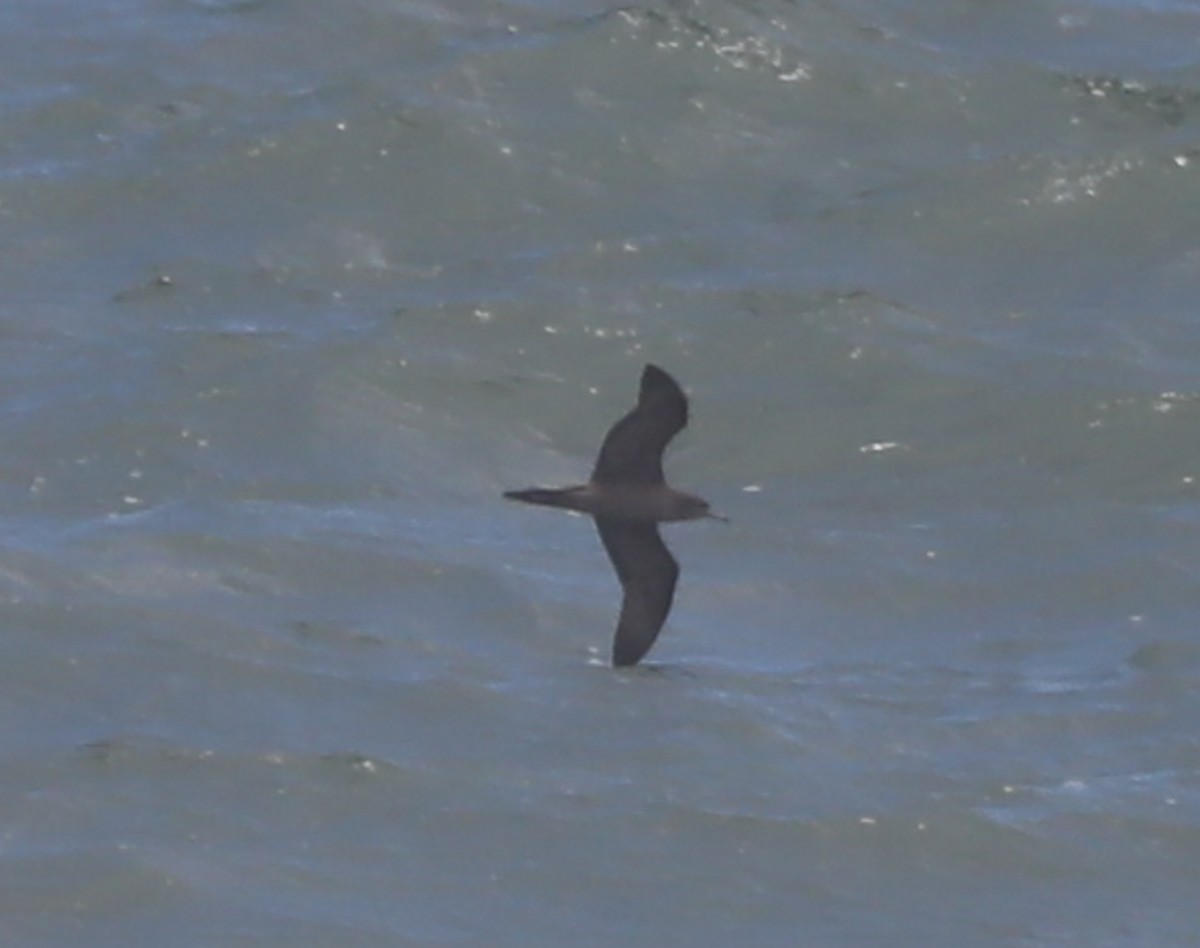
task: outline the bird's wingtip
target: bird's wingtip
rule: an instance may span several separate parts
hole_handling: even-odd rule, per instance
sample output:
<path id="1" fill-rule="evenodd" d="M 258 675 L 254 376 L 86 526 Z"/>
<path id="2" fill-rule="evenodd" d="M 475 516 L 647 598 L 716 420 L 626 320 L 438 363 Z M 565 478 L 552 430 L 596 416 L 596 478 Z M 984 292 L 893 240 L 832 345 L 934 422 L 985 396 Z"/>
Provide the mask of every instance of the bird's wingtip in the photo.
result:
<path id="1" fill-rule="evenodd" d="M 661 367 L 653 363 L 647 363 L 643 370 L 640 383 L 640 393 L 643 397 L 650 393 L 657 395 L 670 393 L 673 398 L 685 399 L 683 390 L 677 380 Z"/>

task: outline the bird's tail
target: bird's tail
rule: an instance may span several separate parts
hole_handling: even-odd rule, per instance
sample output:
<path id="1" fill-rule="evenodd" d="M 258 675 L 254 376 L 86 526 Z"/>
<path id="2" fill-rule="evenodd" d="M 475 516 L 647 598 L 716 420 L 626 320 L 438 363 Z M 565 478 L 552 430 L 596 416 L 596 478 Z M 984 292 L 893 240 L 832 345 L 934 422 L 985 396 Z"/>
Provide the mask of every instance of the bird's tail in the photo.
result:
<path id="1" fill-rule="evenodd" d="M 508 499 L 544 506 L 571 509 L 578 509 L 578 505 L 574 502 L 574 490 L 566 489 L 530 488 L 521 490 L 506 491 L 503 496 Z"/>

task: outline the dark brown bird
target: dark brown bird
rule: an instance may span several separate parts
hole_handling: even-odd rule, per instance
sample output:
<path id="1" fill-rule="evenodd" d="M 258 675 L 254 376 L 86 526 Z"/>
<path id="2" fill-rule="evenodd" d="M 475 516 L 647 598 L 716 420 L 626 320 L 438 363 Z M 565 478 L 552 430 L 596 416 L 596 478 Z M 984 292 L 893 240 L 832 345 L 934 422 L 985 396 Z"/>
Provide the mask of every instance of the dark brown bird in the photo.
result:
<path id="1" fill-rule="evenodd" d="M 659 534 L 657 523 L 705 518 L 721 519 L 702 498 L 669 488 L 663 476 L 662 455 L 667 444 L 688 422 L 688 401 L 678 383 L 662 369 L 649 363 L 643 371 L 637 405 L 611 428 L 604 440 L 588 484 L 558 489 L 534 488 L 505 492 L 504 497 L 533 504 L 569 509 L 591 515 L 624 591 L 611 657 L 615 666 L 634 666 L 653 645 L 672 605 L 679 568 Z"/>

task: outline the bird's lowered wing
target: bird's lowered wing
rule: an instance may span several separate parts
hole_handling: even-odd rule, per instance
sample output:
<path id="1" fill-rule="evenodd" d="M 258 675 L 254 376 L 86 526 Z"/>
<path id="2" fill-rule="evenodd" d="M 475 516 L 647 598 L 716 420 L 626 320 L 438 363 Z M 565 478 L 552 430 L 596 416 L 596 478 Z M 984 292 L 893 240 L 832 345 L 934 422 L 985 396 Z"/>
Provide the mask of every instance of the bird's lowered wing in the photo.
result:
<path id="1" fill-rule="evenodd" d="M 664 544 L 655 523 L 618 520 L 605 517 L 595 517 L 596 525 L 601 539 L 619 578 L 624 594 L 613 646 L 613 665 L 627 666 L 636 664 L 652 646 L 670 611 L 679 570 L 677 562 Z"/>

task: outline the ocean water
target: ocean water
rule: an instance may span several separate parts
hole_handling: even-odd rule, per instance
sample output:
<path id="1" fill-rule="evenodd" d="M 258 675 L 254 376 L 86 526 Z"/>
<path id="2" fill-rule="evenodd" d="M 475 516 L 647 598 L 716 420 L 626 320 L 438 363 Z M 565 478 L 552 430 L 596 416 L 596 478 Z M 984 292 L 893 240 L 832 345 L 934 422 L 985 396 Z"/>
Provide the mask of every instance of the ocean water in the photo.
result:
<path id="1" fill-rule="evenodd" d="M 471 0 L 8 0 L 0 9 L 0 937 L 3 946 L 480 945 L 1195 946 L 1200 934 L 1200 7 L 1157 0 L 823 0 Z M 645 666 L 617 672 L 605 666 L 619 589 L 588 521 L 504 503 L 503 489 L 582 479 L 608 426 L 631 405 L 644 363 L 666 366 L 692 393 L 692 422 L 668 455 L 668 475 L 732 519 L 666 528 L 683 571 L 673 615 Z"/>

